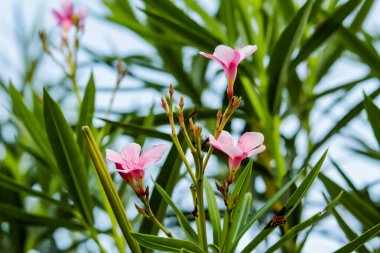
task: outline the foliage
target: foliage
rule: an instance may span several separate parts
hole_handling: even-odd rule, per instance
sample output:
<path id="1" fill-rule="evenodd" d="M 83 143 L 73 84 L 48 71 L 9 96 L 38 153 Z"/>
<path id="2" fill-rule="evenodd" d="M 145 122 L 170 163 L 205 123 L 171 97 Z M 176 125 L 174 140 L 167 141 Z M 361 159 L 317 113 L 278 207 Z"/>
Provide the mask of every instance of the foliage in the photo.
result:
<path id="1" fill-rule="evenodd" d="M 254 160 L 244 163 L 238 171 L 228 201 L 235 204 L 231 213 L 223 204 L 223 196 L 213 188 L 225 175 L 225 158 L 218 150 L 212 154 L 220 159 L 211 162 L 205 176 L 195 175 L 204 183 L 204 192 L 197 192 L 205 201 L 204 218 L 210 231 L 201 236 L 209 237 L 204 246 L 194 215 L 175 201 L 185 190 L 177 190 L 185 184 L 190 187 L 192 178 L 182 169 L 187 166 L 178 150 L 192 151 L 186 135 L 179 133 L 150 188 L 150 207 L 158 221 L 173 231 L 174 238 L 168 238 L 159 232 L 159 225 L 151 221 L 150 216 L 128 212 L 138 200 L 130 197 L 133 193 L 119 177 L 110 174 L 105 162 L 105 148 L 112 146 L 121 135 L 127 135 L 142 145 L 153 139 L 171 142 L 174 133 L 165 131 L 170 124 L 165 111 L 152 108 L 148 115 L 142 115 L 138 109 L 132 112 L 127 108 L 119 113 L 112 109 L 112 101 L 106 113 L 96 106 L 95 99 L 104 94 L 97 87 L 95 77 L 91 76 L 82 94 L 77 95 L 76 72 L 82 67 L 75 56 L 69 64 L 72 72 L 65 78 L 73 84 L 61 97 L 55 96 L 53 85 L 47 85 L 43 90 L 33 82 L 41 60 L 40 54 L 35 60 L 26 52 L 26 65 L 21 82 L 16 84 L 1 82 L 1 89 L 8 97 L 11 104 L 9 114 L 18 132 L 13 143 L 2 139 L 5 155 L 0 164 L 0 252 L 25 252 L 33 248 L 43 252 L 74 252 L 90 241 L 96 243 L 96 250 L 106 252 L 100 239 L 103 234 L 112 238 L 114 252 L 148 252 L 152 250 L 174 252 L 251 252 L 255 249 L 270 252 L 280 249 L 284 252 L 302 252 L 309 235 L 316 231 L 320 222 L 327 218 L 335 220 L 339 224 L 330 231 L 341 230 L 348 240 L 337 252 L 375 252 L 380 249 L 369 242 L 380 233 L 380 206 L 368 192 L 371 185 L 358 189 L 337 162 L 326 163 L 327 150 L 322 154 L 347 125 L 365 115 L 367 125 L 372 129 L 375 146 L 357 136 L 347 136 L 355 145 L 348 147 L 353 153 L 351 159 L 369 158 L 377 163 L 380 159 L 380 108 L 375 104 L 379 93 L 380 57 L 373 45 L 377 37 L 365 30 L 363 24 L 376 2 L 355 0 L 265 1 L 217 0 L 215 13 L 208 12 L 200 1 L 143 0 L 137 7 L 135 1 L 119 0 L 102 0 L 107 15 L 99 18 L 108 24 L 118 24 L 123 31 L 131 31 L 155 50 L 153 54 L 105 55 L 85 47 L 77 48 L 91 56 L 91 62 L 112 66 L 119 61 L 118 79 L 113 92 L 118 92 L 120 82 L 125 75 L 142 82 L 144 90 L 155 90 L 163 96 L 170 85 L 153 80 L 138 74 L 139 69 L 169 74 L 176 91 L 188 101 L 183 111 L 186 120 L 192 118 L 210 132 L 216 131 L 215 122 L 218 111 L 205 96 L 210 90 L 220 96 L 220 106 L 225 108 L 229 99 L 225 91 L 217 91 L 214 82 L 221 73 L 209 67 L 212 63 L 198 54 L 199 51 L 212 52 L 217 45 L 224 44 L 230 46 L 257 45 L 258 49 L 254 55 L 240 64 L 235 85 L 235 96 L 242 96 L 242 102 L 232 118 L 244 120 L 242 132 L 257 131 L 264 133 L 267 149 Z M 362 95 L 353 108 L 344 108 L 344 112 L 320 138 L 313 138 L 313 131 L 321 127 L 310 119 L 320 101 L 329 96 L 347 97 L 371 79 L 378 83 L 373 91 Z M 323 89 L 325 79 L 338 61 L 353 59 L 367 68 L 368 72 L 364 77 Z M 310 192 L 315 181 L 322 182 L 327 204 L 320 207 L 314 215 L 306 218 L 304 211 L 312 201 Z M 59 248 L 54 235 L 58 228 L 66 228 L 72 237 L 71 247 L 65 249 Z M 67 111 L 60 103 L 66 95 L 78 100 L 75 120 L 68 120 Z M 95 209 L 109 216 L 110 226 L 106 230 L 98 228 Z M 284 129 L 287 121 L 293 119 L 300 123 L 297 131 L 290 135 Z M 328 178 L 327 169 L 336 170 L 348 188 Z M 361 226 L 355 229 L 343 216 L 348 215 Z M 229 121 L 225 126 L 226 130 L 239 134 Z M 339 98 L 330 107 L 342 108 L 343 104 Z M 260 180 L 265 183 L 265 194 L 256 185 Z M 186 188 L 188 201 L 192 202 L 190 189 Z M 253 238 L 249 242 L 243 241 L 245 237 Z M 102 123 L 93 125 L 94 119 Z M 294 144 L 301 139 L 302 145 Z M 25 43 L 27 38 L 19 38 Z"/>

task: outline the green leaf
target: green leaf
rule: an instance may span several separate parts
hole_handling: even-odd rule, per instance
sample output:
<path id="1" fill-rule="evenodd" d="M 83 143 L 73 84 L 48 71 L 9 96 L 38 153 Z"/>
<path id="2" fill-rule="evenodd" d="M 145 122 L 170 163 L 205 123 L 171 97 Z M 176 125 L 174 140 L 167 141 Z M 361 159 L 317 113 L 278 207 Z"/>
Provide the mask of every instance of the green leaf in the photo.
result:
<path id="1" fill-rule="evenodd" d="M 193 243 L 188 241 L 171 238 L 165 238 L 152 235 L 149 235 L 138 233 L 133 232 L 132 234 L 135 239 L 139 242 L 139 244 L 147 248 L 154 250 L 158 250 L 164 252 L 179 252 L 183 249 L 196 253 L 206 253 L 200 247 Z"/>
<path id="2" fill-rule="evenodd" d="M 277 114 L 280 106 L 283 89 L 287 81 L 291 55 L 301 40 L 302 33 L 306 26 L 314 1 L 307 1 L 305 5 L 300 9 L 290 23 L 286 28 L 277 42 L 272 54 L 271 53 L 270 62 L 268 68 L 268 76 L 270 77 L 268 91 L 268 106 L 272 115 Z"/>
<path id="3" fill-rule="evenodd" d="M 333 253 L 341 253 L 352 252 L 354 251 L 362 245 L 373 237 L 379 234 L 380 234 L 380 223 L 378 223 L 378 224 L 369 229 L 364 233 L 353 240 L 349 243 L 344 246 L 338 250 Z"/>
<path id="4" fill-rule="evenodd" d="M 86 88 L 85 91 L 81 105 L 79 119 L 77 123 L 76 129 L 77 141 L 80 148 L 84 147 L 84 138 L 82 134 L 81 133 L 81 127 L 87 125 L 91 127 L 92 125 L 92 121 L 95 109 L 95 92 L 96 92 L 95 88 L 94 77 L 92 72 Z"/>
<path id="5" fill-rule="evenodd" d="M 353 107 L 348 113 L 338 120 L 334 127 L 331 128 L 324 137 L 314 144 L 309 152 L 307 157 L 305 160 L 305 164 L 310 158 L 314 153 L 317 150 L 328 140 L 337 133 L 343 128 L 362 111 L 364 107 L 364 101 L 361 101 Z M 377 89 L 371 93 L 370 97 L 373 99 L 377 97 L 380 93 L 380 88 Z"/>
<path id="6" fill-rule="evenodd" d="M 346 3 L 338 8 L 320 25 L 318 27 L 310 38 L 306 42 L 302 47 L 296 58 L 292 63 L 293 66 L 296 66 L 305 59 L 325 41 L 340 27 L 343 21 L 361 2 L 360 0 L 351 0 Z"/>
<path id="7" fill-rule="evenodd" d="M 349 240 L 354 240 L 357 236 L 357 235 L 350 227 L 340 215 L 335 208 L 332 208 L 333 215 L 334 215 L 339 225 Z M 357 252 L 360 253 L 370 253 L 370 252 L 364 245 L 361 247 L 357 248 Z"/>
<path id="8" fill-rule="evenodd" d="M 319 177 L 325 186 L 329 193 L 331 197 L 335 197 L 337 195 L 342 191 L 344 192 L 341 201 L 342 205 L 349 211 L 366 227 L 371 227 L 376 224 L 380 222 L 380 215 L 378 211 L 371 202 L 369 202 L 361 196 L 358 195 L 353 192 L 348 192 L 334 182 L 329 178 L 322 173 L 319 176 Z"/>
<path id="9" fill-rule="evenodd" d="M 286 202 L 284 206 L 285 213 L 285 217 L 288 217 L 295 209 L 301 201 L 319 173 L 323 163 L 327 154 L 327 149 L 324 153 L 297 189 Z M 269 234 L 275 230 L 275 228 L 266 227 L 243 249 L 242 253 L 252 252 Z"/>
<path id="10" fill-rule="evenodd" d="M 194 242 L 197 242 L 197 234 L 191 226 L 188 220 L 178 207 L 175 204 L 170 197 L 165 191 L 158 183 L 154 181 L 155 189 L 157 189 L 165 201 L 172 209 L 177 216 L 180 225 L 185 234 L 188 239 Z"/>
<path id="11" fill-rule="evenodd" d="M 128 123 L 112 121 L 107 119 L 102 118 L 98 118 L 108 123 L 113 126 L 123 128 L 124 132 L 128 133 L 126 134 L 136 135 L 137 133 L 146 135 L 148 137 L 158 138 L 161 139 L 171 141 L 171 137 L 169 134 L 162 132 L 150 127 L 148 127 L 141 125 L 137 125 Z"/>
<path id="12" fill-rule="evenodd" d="M 237 239 L 234 243 L 233 247 L 231 248 L 236 248 L 238 244 L 239 240 L 240 237 L 241 239 L 244 235 L 255 222 L 259 219 L 276 203 L 281 196 L 285 194 L 288 190 L 295 182 L 300 176 L 304 174 L 305 170 L 306 169 L 304 169 L 299 172 L 297 176 L 294 177 L 288 182 L 279 190 L 268 200 L 265 203 L 258 211 L 256 211 L 243 227 L 239 232 Z"/>
<path id="13" fill-rule="evenodd" d="M 9 84 L 9 90 L 10 96 L 12 100 L 12 107 L 15 114 L 22 122 L 25 127 L 29 133 L 31 137 L 41 151 L 40 153 L 44 154 L 44 158 L 47 164 L 51 164 L 50 165 L 52 169 L 57 169 L 57 165 L 51 150 L 46 133 L 44 129 L 43 123 L 31 112 L 25 104 L 22 97 L 12 84 Z"/>
<path id="14" fill-rule="evenodd" d="M 251 181 L 252 168 L 253 160 L 250 160 L 249 162 L 242 172 L 237 180 L 235 185 L 229 197 L 229 202 L 231 206 L 237 197 L 236 205 L 232 212 L 232 221 L 237 220 L 243 204 L 244 200 L 245 193 L 247 192 L 249 184 Z M 222 235 L 222 244 L 226 246 L 228 250 L 233 241 L 237 231 L 236 230 L 238 226 L 234 221 L 229 229 L 228 226 L 229 221 L 228 216 L 225 216 L 224 221 Z"/>
<path id="15" fill-rule="evenodd" d="M 86 223 L 91 226 L 93 225 L 92 206 L 88 185 L 88 180 L 85 166 L 81 152 L 75 140 L 73 132 L 70 126 L 65 119 L 59 107 L 49 95 L 46 89 L 44 89 L 44 115 L 46 130 L 50 144 L 54 154 L 62 177 L 75 204 L 79 209 Z"/>
<path id="16" fill-rule="evenodd" d="M 102 155 L 89 127 L 85 125 L 82 129 L 84 134 L 87 145 L 88 151 L 91 157 L 93 164 L 102 186 L 105 192 L 114 214 L 117 220 L 121 230 L 132 252 L 142 252 L 137 242 L 133 238 L 131 234 L 132 226 L 125 212 L 123 204 L 118 194 L 108 170 Z"/>
<path id="17" fill-rule="evenodd" d="M 70 206 L 65 203 L 55 199 L 48 195 L 43 192 L 37 191 L 29 187 L 19 183 L 7 177 L 2 174 L 0 174 L 0 186 L 9 190 L 27 194 L 27 195 L 37 197 L 40 199 L 44 200 L 63 209 L 71 212 L 75 212 L 75 210 Z"/>
<path id="18" fill-rule="evenodd" d="M 75 230 L 80 230 L 84 229 L 83 225 L 75 221 L 69 219 L 65 219 L 57 217 L 50 217 L 32 214 L 25 212 L 25 210 L 21 209 L 5 203 L 0 202 L 0 217 L 5 220 L 12 223 L 16 223 L 25 226 L 40 226 L 53 228 L 64 227 L 68 229 Z"/>
<path id="19" fill-rule="evenodd" d="M 342 195 L 342 192 L 333 200 L 320 212 L 319 212 L 308 219 L 296 225 L 288 230 L 285 235 L 282 236 L 280 240 L 279 240 L 273 245 L 270 248 L 265 251 L 268 253 L 273 252 L 275 251 L 284 245 L 287 241 L 291 239 L 300 232 L 310 226 L 327 216 L 327 211 L 338 203 L 339 200 Z"/>
<path id="20" fill-rule="evenodd" d="M 208 177 L 204 177 L 204 186 L 206 198 L 207 200 L 208 212 L 213 231 L 213 243 L 218 246 L 219 246 L 222 238 L 221 237 L 221 220 L 220 215 L 219 208 L 217 204 L 216 199 L 214 192 L 214 191 L 207 178 Z"/>
<path id="21" fill-rule="evenodd" d="M 374 133 L 380 148 L 380 109 L 375 105 L 370 97 L 366 96 L 365 97 L 364 102 L 364 106 L 367 113 L 369 122 L 370 122 Z"/>

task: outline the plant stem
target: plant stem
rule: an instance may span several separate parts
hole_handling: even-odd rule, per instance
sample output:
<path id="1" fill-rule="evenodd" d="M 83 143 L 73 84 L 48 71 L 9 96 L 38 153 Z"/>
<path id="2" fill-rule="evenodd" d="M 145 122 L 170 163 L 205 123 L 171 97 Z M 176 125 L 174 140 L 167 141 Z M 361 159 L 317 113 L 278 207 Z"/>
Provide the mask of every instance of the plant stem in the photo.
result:
<path id="1" fill-rule="evenodd" d="M 149 219 L 157 225 L 167 236 L 171 238 L 173 237 L 170 231 L 166 229 L 166 228 L 155 216 L 150 207 L 149 200 L 146 198 L 142 199 L 142 200 L 144 203 L 149 216 Z"/>
<path id="2" fill-rule="evenodd" d="M 198 213 L 198 217 L 200 225 L 200 229 L 198 230 L 199 238 L 201 239 L 199 243 L 206 252 L 208 247 L 207 240 L 206 221 L 205 216 L 203 187 L 203 172 L 201 176 L 200 174 L 198 180 L 196 187 L 197 197 Z"/>

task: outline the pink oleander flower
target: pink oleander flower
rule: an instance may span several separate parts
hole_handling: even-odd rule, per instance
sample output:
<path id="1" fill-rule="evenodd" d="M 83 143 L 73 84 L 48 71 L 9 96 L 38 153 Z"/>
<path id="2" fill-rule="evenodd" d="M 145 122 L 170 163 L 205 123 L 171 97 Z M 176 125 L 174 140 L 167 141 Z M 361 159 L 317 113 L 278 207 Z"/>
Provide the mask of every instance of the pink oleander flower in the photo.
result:
<path id="1" fill-rule="evenodd" d="M 213 135 L 209 135 L 209 140 L 211 145 L 215 148 L 221 151 L 229 156 L 229 166 L 233 174 L 240 167 L 241 161 L 248 157 L 262 153 L 266 148 L 264 144 L 263 146 L 264 138 L 263 134 L 256 132 L 247 132 L 242 135 L 238 141 L 237 145 L 235 147 L 233 139 L 230 133 L 223 130 L 218 139 L 215 139 Z"/>
<path id="2" fill-rule="evenodd" d="M 168 144 L 160 144 L 152 146 L 151 148 L 144 151 L 140 157 L 141 147 L 139 144 L 134 143 L 130 143 L 120 153 L 107 149 L 106 152 L 106 156 L 107 160 L 115 163 L 116 169 L 124 180 L 128 182 L 135 180 L 140 183 L 144 176 L 144 170 L 151 165 L 161 160 L 168 148 Z"/>
<path id="3" fill-rule="evenodd" d="M 57 21 L 59 26 L 65 31 L 68 31 L 72 26 L 76 26 L 79 28 L 83 28 L 85 17 L 86 19 L 86 12 L 84 8 L 80 7 L 75 10 L 75 8 L 74 3 L 68 0 L 66 0 L 61 3 L 61 6 L 62 10 L 60 11 L 56 10 L 52 10 L 52 12 L 55 17 Z"/>
<path id="4" fill-rule="evenodd" d="M 233 86 L 236 78 L 237 70 L 238 66 L 240 62 L 254 53 L 257 49 L 257 45 L 248 45 L 240 49 L 234 49 L 224 45 L 220 45 L 215 48 L 214 54 L 210 54 L 202 52 L 199 53 L 203 56 L 217 61 L 224 69 L 225 75 L 228 82 L 228 86 L 227 93 L 229 97 L 230 101 L 231 101 L 233 94 Z"/>

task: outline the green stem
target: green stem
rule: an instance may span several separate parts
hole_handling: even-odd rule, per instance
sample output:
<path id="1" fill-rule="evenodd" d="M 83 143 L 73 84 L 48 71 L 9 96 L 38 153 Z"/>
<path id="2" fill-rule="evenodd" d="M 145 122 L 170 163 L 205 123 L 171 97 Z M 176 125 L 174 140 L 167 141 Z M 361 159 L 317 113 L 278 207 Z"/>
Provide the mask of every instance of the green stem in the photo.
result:
<path id="1" fill-rule="evenodd" d="M 199 242 L 204 250 L 207 252 L 208 245 L 207 242 L 206 220 L 205 216 L 203 187 L 203 172 L 198 179 L 198 181 L 196 187 L 197 195 L 198 213 L 198 217 L 200 225 L 200 229 L 198 231 L 200 241 Z"/>
<path id="2" fill-rule="evenodd" d="M 143 201 L 144 203 L 149 216 L 149 219 L 155 223 L 167 236 L 171 238 L 173 237 L 170 231 L 166 229 L 166 228 L 155 216 L 150 207 L 149 201 L 148 199 L 144 199 Z"/>

